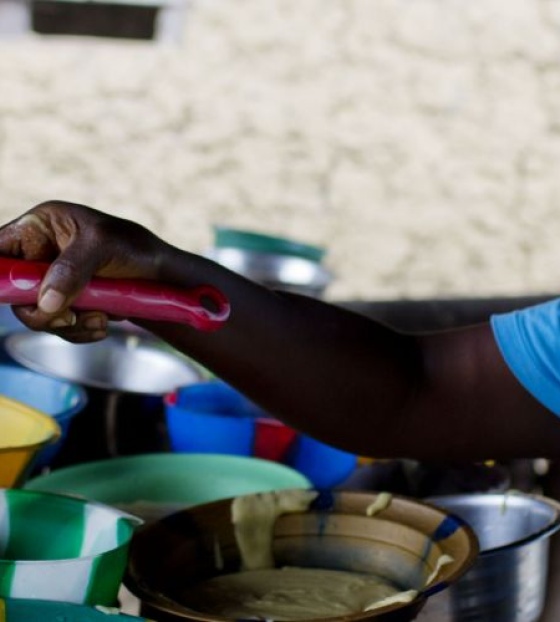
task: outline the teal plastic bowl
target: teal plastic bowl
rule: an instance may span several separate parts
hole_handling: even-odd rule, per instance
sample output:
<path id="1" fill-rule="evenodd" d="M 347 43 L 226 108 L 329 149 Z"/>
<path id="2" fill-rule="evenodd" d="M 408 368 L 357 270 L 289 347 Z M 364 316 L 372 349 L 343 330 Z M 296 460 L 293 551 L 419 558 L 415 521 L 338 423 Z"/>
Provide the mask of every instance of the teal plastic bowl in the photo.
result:
<path id="1" fill-rule="evenodd" d="M 180 509 L 222 499 L 245 494 L 292 488 L 310 488 L 311 482 L 296 470 L 280 464 L 254 458 L 214 454 L 190 454 L 156 453 L 126 456 L 65 467 L 31 479 L 25 485 L 26 489 L 70 494 L 107 504 L 136 515 L 147 521 L 155 520 Z"/>
<path id="2" fill-rule="evenodd" d="M 25 599 L 0 599 L 0 622 L 149 622 L 144 618 L 121 614 L 101 608 L 62 602 Z"/>
<path id="3" fill-rule="evenodd" d="M 220 226 L 214 226 L 214 244 L 216 248 L 233 248 L 263 253 L 269 253 L 277 255 L 285 255 L 303 258 L 316 262 L 321 262 L 325 254 L 325 249 L 321 247 L 304 243 L 288 238 L 275 236 L 251 231 Z"/>

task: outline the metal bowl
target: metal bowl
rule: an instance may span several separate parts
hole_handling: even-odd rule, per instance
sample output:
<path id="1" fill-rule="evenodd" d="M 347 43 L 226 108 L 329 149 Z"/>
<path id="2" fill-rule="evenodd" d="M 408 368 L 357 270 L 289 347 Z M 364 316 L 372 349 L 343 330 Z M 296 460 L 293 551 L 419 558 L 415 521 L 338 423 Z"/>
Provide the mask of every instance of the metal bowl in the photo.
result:
<path id="1" fill-rule="evenodd" d="M 99 389 L 139 394 L 162 395 L 182 386 L 201 380 L 202 374 L 186 359 L 163 348 L 156 341 L 142 335 L 125 332 L 112 334 L 103 341 L 85 344 L 72 344 L 54 335 L 26 331 L 9 335 L 5 341 L 5 347 L 10 356 L 22 365 L 39 372 Z"/>
<path id="2" fill-rule="evenodd" d="M 430 501 L 451 512 L 467 522 L 474 530 L 480 542 L 480 555 L 474 566 L 450 589 L 432 598 L 419 619 L 428 622 L 435 619 L 442 622 L 461 622 L 473 620 L 491 620 L 495 622 L 534 622 L 539 619 L 544 607 L 548 566 L 549 539 L 560 527 L 560 503 L 541 496 L 518 493 L 499 494 L 473 494 L 432 497 Z"/>
<path id="3" fill-rule="evenodd" d="M 330 618 L 331 622 L 362 622 L 368 620 L 391 622 L 413 620 L 429 595 L 456 581 L 472 564 L 478 551 L 476 538 L 470 528 L 435 506 L 402 497 L 392 497 L 389 504 L 373 516 L 368 515 L 368 509 L 380 496 L 372 493 L 340 492 L 322 492 L 308 511 L 280 516 L 274 525 L 273 544 L 276 565 L 325 568 L 374 573 L 387 579 L 403 590 L 416 589 L 419 595 L 410 602 L 390 604 L 374 610 Z M 193 620 L 207 622 L 227 622 L 227 618 L 197 612 L 181 603 L 178 593 L 189 585 L 223 572 L 234 572 L 239 569 L 240 559 L 231 518 L 232 498 L 184 510 L 141 528 L 136 534 L 131 547 L 125 584 L 142 602 L 142 613 L 161 622 Z M 434 572 L 442 555 L 449 555 L 453 560 Z"/>
<path id="4" fill-rule="evenodd" d="M 213 248 L 207 255 L 211 259 L 248 278 L 273 289 L 279 289 L 316 297 L 321 297 L 334 276 L 318 262 L 302 257 L 232 248 Z"/>

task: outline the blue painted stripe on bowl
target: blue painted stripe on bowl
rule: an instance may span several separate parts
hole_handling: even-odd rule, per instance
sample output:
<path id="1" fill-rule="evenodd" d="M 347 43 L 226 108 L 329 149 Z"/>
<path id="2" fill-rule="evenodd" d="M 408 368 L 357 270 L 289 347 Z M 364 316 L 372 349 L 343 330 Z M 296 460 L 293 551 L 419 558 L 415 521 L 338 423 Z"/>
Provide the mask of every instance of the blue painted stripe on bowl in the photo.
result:
<path id="1" fill-rule="evenodd" d="M 464 525 L 464 521 L 460 520 L 458 517 L 452 516 L 446 516 L 438 526 L 432 535 L 432 540 L 435 542 L 445 539 L 451 536 L 459 529 Z"/>

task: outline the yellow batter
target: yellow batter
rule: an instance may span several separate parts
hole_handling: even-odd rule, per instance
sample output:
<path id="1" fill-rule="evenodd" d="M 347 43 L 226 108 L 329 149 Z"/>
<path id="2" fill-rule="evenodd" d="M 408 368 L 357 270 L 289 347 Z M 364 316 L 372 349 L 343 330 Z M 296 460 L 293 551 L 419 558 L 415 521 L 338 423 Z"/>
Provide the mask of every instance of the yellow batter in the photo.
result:
<path id="1" fill-rule="evenodd" d="M 241 553 L 242 569 L 247 570 L 255 570 L 275 567 L 272 549 L 274 524 L 279 516 L 286 513 L 305 512 L 311 503 L 319 494 L 315 491 L 296 489 L 244 496 L 235 498 L 232 503 L 232 520 L 238 547 Z"/>
<path id="2" fill-rule="evenodd" d="M 200 584 L 192 586 L 181 595 L 181 601 L 197 611 L 234 619 L 301 620 L 339 616 L 372 609 L 395 602 L 410 602 L 416 595 L 416 591 L 402 592 L 376 576 L 333 570 L 287 567 L 280 569 L 266 569 L 247 571 L 215 577 Z"/>

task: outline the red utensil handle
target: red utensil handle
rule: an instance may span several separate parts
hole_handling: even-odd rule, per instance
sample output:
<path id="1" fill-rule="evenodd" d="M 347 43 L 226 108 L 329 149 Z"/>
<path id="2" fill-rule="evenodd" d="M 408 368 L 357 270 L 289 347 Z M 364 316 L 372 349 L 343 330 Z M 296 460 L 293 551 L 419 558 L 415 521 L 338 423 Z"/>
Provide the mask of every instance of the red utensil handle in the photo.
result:
<path id="1" fill-rule="evenodd" d="M 218 329 L 228 319 L 230 312 L 229 301 L 221 291 L 209 285 L 204 285 L 187 290 L 157 284 L 156 282 L 132 279 L 113 279 L 94 277 L 71 305 L 76 309 L 101 311 L 118 316 L 188 324 L 201 331 L 209 332 Z M 15 305 L 36 304 L 39 286 L 50 264 L 14 259 L 0 258 L 0 302 Z"/>

